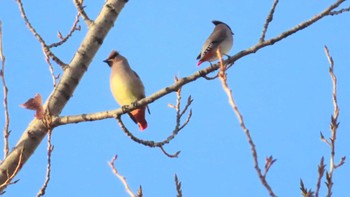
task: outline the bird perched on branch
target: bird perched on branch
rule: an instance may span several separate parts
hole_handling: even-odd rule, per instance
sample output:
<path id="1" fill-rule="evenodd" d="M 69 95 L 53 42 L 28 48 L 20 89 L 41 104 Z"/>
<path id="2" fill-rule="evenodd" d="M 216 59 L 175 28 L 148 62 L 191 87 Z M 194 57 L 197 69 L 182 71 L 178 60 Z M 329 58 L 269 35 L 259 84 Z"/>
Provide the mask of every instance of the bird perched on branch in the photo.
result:
<path id="1" fill-rule="evenodd" d="M 220 58 L 217 55 L 217 51 L 218 49 L 222 56 L 231 50 L 233 43 L 233 33 L 230 27 L 226 24 L 220 21 L 215 20 L 213 21 L 212 21 L 215 26 L 214 30 L 205 42 L 200 53 L 197 58 L 199 61 L 197 65 L 198 66 L 204 62 L 207 61 L 211 62 L 216 60 Z"/>
<path id="2" fill-rule="evenodd" d="M 126 58 L 121 55 L 116 51 L 113 50 L 109 56 L 105 61 L 111 68 L 110 82 L 110 86 L 112 94 L 115 99 L 121 106 L 128 105 L 132 104 L 138 100 L 145 98 L 144 86 L 141 80 L 135 71 L 132 70 Z M 136 109 L 135 109 L 128 113 L 132 120 L 138 125 L 140 130 L 143 130 L 147 128 L 147 122 L 145 118 L 145 110 L 147 106 L 142 106 Z"/>

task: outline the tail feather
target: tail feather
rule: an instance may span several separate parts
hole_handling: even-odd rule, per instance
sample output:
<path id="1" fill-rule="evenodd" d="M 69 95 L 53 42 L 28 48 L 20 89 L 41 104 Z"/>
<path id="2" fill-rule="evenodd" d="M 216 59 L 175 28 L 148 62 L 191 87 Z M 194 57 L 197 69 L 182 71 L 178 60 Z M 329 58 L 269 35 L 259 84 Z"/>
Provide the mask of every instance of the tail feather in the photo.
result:
<path id="1" fill-rule="evenodd" d="M 142 131 L 148 127 L 147 122 L 145 118 L 145 111 L 146 107 L 142 107 L 137 109 L 136 109 L 130 112 L 130 114 L 129 114 L 133 121 L 137 124 L 138 124 L 140 130 Z"/>

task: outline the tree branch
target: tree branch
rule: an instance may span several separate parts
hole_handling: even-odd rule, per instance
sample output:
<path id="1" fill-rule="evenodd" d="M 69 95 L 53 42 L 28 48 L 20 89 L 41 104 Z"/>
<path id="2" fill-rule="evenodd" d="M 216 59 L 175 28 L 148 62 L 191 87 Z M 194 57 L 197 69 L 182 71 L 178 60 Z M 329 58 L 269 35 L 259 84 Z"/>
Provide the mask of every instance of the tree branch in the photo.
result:
<path id="1" fill-rule="evenodd" d="M 62 77 L 46 102 L 45 106 L 50 109 L 51 115 L 58 116 L 74 91 L 83 75 L 89 66 L 94 56 L 101 45 L 106 35 L 113 25 L 115 21 L 125 4 L 127 0 L 107 0 L 103 8 L 95 22 L 89 28 L 87 34 L 69 65 L 66 69 Z M 43 125 L 41 121 L 34 119 L 24 132 L 17 144 L 0 166 L 0 192 L 7 188 L 5 182 L 12 179 L 17 172 L 15 167 L 21 166 L 26 162 L 47 133 L 47 128 Z M 320 13 L 312 18 L 277 36 L 240 52 L 226 60 L 225 64 L 230 65 L 239 59 L 249 54 L 257 52 L 261 48 L 271 45 L 313 24 L 329 14 L 336 8 L 346 0 L 337 0 L 336 2 Z M 210 67 L 206 68 L 191 76 L 179 79 L 180 80 L 171 86 L 172 90 L 163 89 L 156 93 L 148 97 L 137 102 L 138 105 L 146 105 L 167 94 L 178 89 L 183 85 L 202 77 L 201 72 L 208 73 L 215 71 L 219 68 L 219 63 Z M 22 15 L 23 16 L 20 0 L 16 0 L 19 4 Z M 34 31 L 34 36 L 40 39 L 41 37 Z M 32 28 L 26 21 L 28 28 Z M 20 153 L 23 149 L 23 154 Z"/>
<path id="2" fill-rule="evenodd" d="M 85 11 L 83 5 L 82 7 L 83 0 L 73 0 L 76 7 L 78 11 L 78 12 L 82 17 L 88 27 L 88 28 L 92 25 L 93 21 L 88 17 Z"/>
<path id="3" fill-rule="evenodd" d="M 246 136 L 251 149 L 253 159 L 254 163 L 254 167 L 263 186 L 267 189 L 271 197 L 276 197 L 276 196 L 271 187 L 268 183 L 266 179 L 266 174 L 271 166 L 275 161 L 271 156 L 266 163 L 265 168 L 265 173 L 263 174 L 259 166 L 258 157 L 256 149 L 256 147 L 250 134 L 250 132 L 245 125 L 242 114 L 240 112 L 235 102 L 232 94 L 232 90 L 228 87 L 227 81 L 226 66 L 223 62 L 222 60 L 220 51 L 218 49 L 217 53 L 220 60 L 220 67 L 219 78 L 222 84 L 223 89 L 227 95 L 228 97 L 229 103 L 236 115 L 240 124 L 240 126 L 244 132 Z"/>
<path id="4" fill-rule="evenodd" d="M 5 78 L 5 56 L 3 55 L 2 42 L 2 23 L 0 20 L 0 57 L 2 64 L 1 68 L 0 75 L 2 81 L 3 93 L 4 95 L 3 102 L 5 117 L 5 122 L 3 131 L 4 149 L 4 157 L 5 159 L 8 154 L 9 150 L 9 146 L 8 139 L 10 134 L 9 127 L 10 123 L 10 119 L 8 105 L 8 89 Z"/>
<path id="5" fill-rule="evenodd" d="M 286 31 L 275 37 L 270 39 L 263 42 L 260 42 L 249 48 L 241 51 L 222 62 L 229 67 L 236 61 L 239 59 L 256 52 L 262 48 L 269 46 L 313 24 L 325 16 L 327 16 L 333 9 L 337 8 L 337 7 L 346 0 L 339 0 L 334 4 L 333 4 L 322 12 L 310 19 Z M 156 92 L 149 96 L 138 101 L 133 105 L 128 105 L 124 106 L 125 113 L 137 108 L 137 107 L 149 104 L 162 97 L 166 95 L 176 91 L 183 86 L 202 77 L 202 78 L 206 78 L 207 74 L 211 73 L 219 69 L 220 64 L 218 63 L 211 66 L 198 71 L 192 75 L 178 79 L 175 83 Z M 71 116 L 55 117 L 54 120 L 53 126 L 57 127 L 56 126 L 74 123 L 99 120 L 109 118 L 115 118 L 119 115 L 123 114 L 122 108 L 118 108 L 120 109 L 115 110 L 100 112 L 89 114 L 84 114 Z"/>
<path id="6" fill-rule="evenodd" d="M 46 108 L 50 109 L 51 115 L 55 116 L 59 115 L 73 93 L 79 82 L 83 76 L 107 34 L 112 27 L 119 14 L 122 10 L 125 4 L 125 0 L 107 0 L 96 20 L 93 26 L 88 31 L 77 52 L 74 56 L 68 67 L 63 74 L 59 82 L 44 105 Z M 7 184 L 3 184 L 7 181 L 11 180 L 18 171 L 16 171 L 16 165 L 22 166 L 30 157 L 47 133 L 48 130 L 40 120 L 34 119 L 29 125 L 16 145 L 10 153 L 0 165 L 0 192 L 6 188 Z M 23 149 L 23 154 L 21 153 Z M 9 175 L 14 175 L 10 177 Z"/>
<path id="7" fill-rule="evenodd" d="M 51 51 L 47 45 L 44 40 L 31 24 L 29 21 L 29 19 L 27 17 L 21 0 L 17 0 L 18 5 L 20 10 L 21 15 L 25 22 L 29 30 L 30 30 L 40 43 L 42 47 L 42 49 L 45 55 L 52 58 L 56 63 L 62 67 L 62 69 L 65 69 L 67 65 L 63 62 L 56 56 Z"/>
<path id="8" fill-rule="evenodd" d="M 72 36 L 74 32 L 78 30 L 79 32 L 81 29 L 80 25 L 78 26 L 80 14 L 79 12 L 76 17 L 72 27 L 68 34 L 66 35 L 68 36 L 63 37 L 61 33 L 59 32 L 58 31 L 58 36 L 61 41 L 54 43 L 51 44 L 46 47 L 50 48 L 57 47 L 62 45 L 63 44 Z"/>
<path id="9" fill-rule="evenodd" d="M 114 164 L 115 160 L 116 162 L 117 156 L 116 154 L 108 164 L 109 164 L 109 165 L 112 169 L 113 173 L 123 184 L 126 191 L 129 195 L 131 197 L 137 197 L 131 190 L 127 182 L 125 177 L 120 174 L 119 173 L 117 169 L 115 168 Z"/>
<path id="10" fill-rule="evenodd" d="M 270 21 L 271 23 L 273 19 L 273 15 L 276 7 L 279 1 L 277 0 L 275 0 L 271 9 L 267 17 L 264 25 L 263 28 L 261 36 L 259 40 L 259 42 L 263 42 L 265 40 L 265 36 L 270 23 Z"/>

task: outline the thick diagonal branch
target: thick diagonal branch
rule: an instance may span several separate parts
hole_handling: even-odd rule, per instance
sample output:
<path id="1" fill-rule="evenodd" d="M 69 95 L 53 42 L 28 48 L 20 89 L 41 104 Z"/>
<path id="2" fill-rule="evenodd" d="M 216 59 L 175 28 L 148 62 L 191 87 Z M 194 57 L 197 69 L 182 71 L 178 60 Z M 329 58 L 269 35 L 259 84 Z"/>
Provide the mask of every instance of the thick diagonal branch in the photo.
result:
<path id="1" fill-rule="evenodd" d="M 95 21 L 94 25 L 91 26 L 80 46 L 56 87 L 55 87 L 50 96 L 45 103 L 45 107 L 48 108 L 52 115 L 59 115 L 73 93 L 79 82 L 83 76 L 101 45 L 108 32 L 112 27 L 116 19 L 126 3 L 124 0 L 107 0 L 100 13 Z M 15 171 L 17 165 L 22 166 L 30 157 L 47 133 L 48 130 L 40 120 L 34 119 L 29 125 L 16 145 L 10 153 L 0 165 L 0 192 L 4 190 L 7 185 L 2 184 L 9 180 L 8 174 L 12 175 Z M 23 152 L 21 155 L 21 149 Z"/>

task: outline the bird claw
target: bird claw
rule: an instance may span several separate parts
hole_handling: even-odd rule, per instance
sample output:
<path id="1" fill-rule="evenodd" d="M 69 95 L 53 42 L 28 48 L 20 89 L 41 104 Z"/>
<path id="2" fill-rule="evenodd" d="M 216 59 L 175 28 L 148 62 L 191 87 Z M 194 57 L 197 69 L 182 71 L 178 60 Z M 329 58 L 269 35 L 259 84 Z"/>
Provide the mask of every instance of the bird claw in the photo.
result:
<path id="1" fill-rule="evenodd" d="M 127 110 L 127 105 L 124 105 L 120 108 L 122 108 L 122 112 L 125 113 Z"/>
<path id="2" fill-rule="evenodd" d="M 137 106 L 137 101 L 135 101 L 130 104 L 134 107 L 137 107 L 138 105 Z"/>

